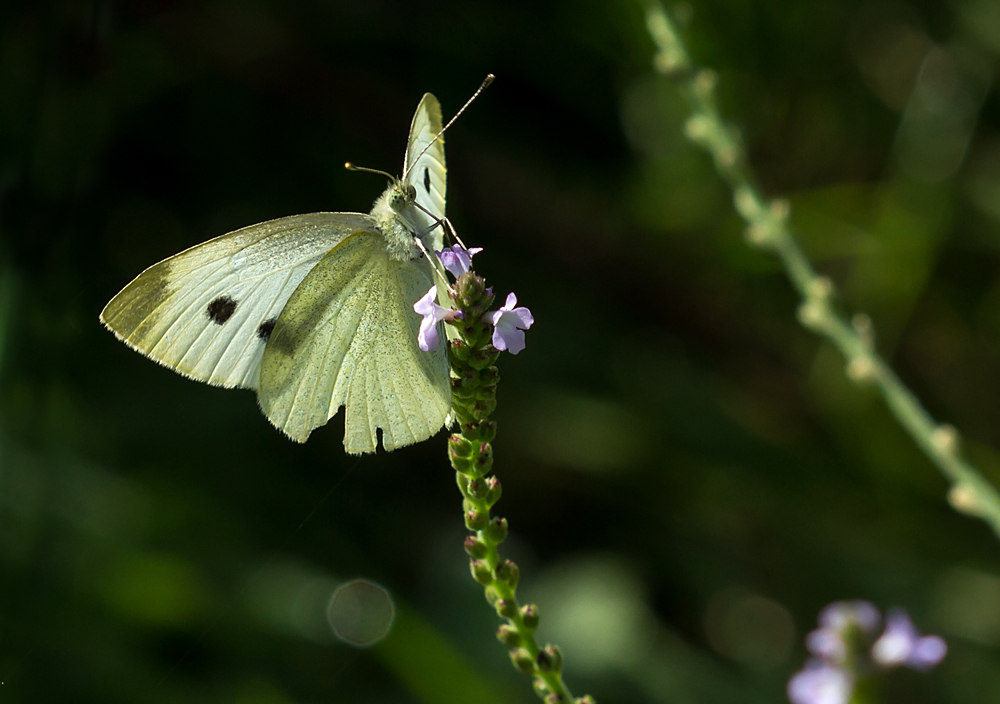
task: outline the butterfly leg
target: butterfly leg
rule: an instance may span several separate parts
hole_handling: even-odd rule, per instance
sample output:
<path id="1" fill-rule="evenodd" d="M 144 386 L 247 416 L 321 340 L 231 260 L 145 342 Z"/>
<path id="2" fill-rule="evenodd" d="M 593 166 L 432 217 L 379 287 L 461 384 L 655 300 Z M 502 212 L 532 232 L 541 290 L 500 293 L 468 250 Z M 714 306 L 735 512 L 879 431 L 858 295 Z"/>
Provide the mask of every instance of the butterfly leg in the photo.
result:
<path id="1" fill-rule="evenodd" d="M 415 243 L 420 250 L 430 263 L 435 274 L 446 287 L 451 287 L 443 269 L 443 266 L 436 254 L 432 255 L 426 248 L 420 237 L 414 235 Z M 427 232 L 431 230 L 438 225 L 433 225 Z"/>
<path id="2" fill-rule="evenodd" d="M 431 232 L 438 226 L 442 226 L 449 235 L 466 251 L 468 251 L 467 247 L 458 235 L 456 230 L 446 215 L 438 219 L 429 211 L 418 203 L 414 202 L 414 205 L 435 220 L 431 225 L 422 232 L 418 234 L 414 234 L 418 239 Z"/>

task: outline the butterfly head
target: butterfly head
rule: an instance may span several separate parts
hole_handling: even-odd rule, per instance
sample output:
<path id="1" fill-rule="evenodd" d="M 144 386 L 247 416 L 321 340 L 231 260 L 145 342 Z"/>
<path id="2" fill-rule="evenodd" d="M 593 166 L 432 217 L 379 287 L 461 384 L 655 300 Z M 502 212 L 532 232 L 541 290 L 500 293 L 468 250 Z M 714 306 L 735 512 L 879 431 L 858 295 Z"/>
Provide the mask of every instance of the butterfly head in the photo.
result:
<path id="1" fill-rule="evenodd" d="M 355 166 L 349 162 L 344 166 L 349 170 L 370 172 L 385 176 L 389 181 L 387 188 L 376 201 L 370 214 L 379 232 L 385 237 L 387 249 L 391 258 L 400 261 L 408 261 L 419 257 L 421 253 L 414 239 L 426 233 L 428 223 L 423 222 L 430 216 L 417 202 L 417 188 L 405 178 L 397 178 L 383 171 Z"/>
<path id="2" fill-rule="evenodd" d="M 398 214 L 401 214 L 408 209 L 412 207 L 416 199 L 416 188 L 411 184 L 406 184 L 398 179 L 393 178 L 387 190 L 389 207 Z"/>
<path id="3" fill-rule="evenodd" d="M 375 203 L 370 214 L 378 230 L 385 238 L 390 257 L 399 261 L 408 261 L 420 257 L 420 251 L 414 241 L 420 229 L 420 213 L 415 205 L 416 191 L 412 185 L 393 178 L 385 190 Z"/>

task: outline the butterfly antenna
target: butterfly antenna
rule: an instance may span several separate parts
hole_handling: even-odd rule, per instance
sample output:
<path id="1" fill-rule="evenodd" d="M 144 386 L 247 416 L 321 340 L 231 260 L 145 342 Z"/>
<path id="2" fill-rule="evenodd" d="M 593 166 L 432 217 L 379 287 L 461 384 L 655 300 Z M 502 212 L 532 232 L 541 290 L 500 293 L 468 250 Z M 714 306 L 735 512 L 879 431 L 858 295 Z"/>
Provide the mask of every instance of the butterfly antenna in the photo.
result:
<path id="1" fill-rule="evenodd" d="M 411 162 L 411 166 L 417 162 L 444 133 L 458 118 L 478 97 L 495 79 L 495 74 L 488 74 L 479 87 L 460 109 L 439 132 Z M 409 166 L 403 176 L 404 181 L 409 170 Z"/>
<path id="2" fill-rule="evenodd" d="M 374 173 L 375 174 L 384 176 L 391 181 L 395 181 L 395 177 L 385 171 L 364 167 L 358 166 L 350 162 L 346 162 L 343 167 L 350 171 Z"/>

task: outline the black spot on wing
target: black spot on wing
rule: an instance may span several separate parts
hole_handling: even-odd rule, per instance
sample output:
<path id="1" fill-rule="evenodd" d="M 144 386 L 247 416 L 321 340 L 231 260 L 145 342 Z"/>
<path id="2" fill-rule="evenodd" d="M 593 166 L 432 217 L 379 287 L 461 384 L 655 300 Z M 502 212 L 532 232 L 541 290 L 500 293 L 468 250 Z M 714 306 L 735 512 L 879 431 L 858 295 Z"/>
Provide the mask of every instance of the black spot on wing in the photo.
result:
<path id="1" fill-rule="evenodd" d="M 236 310 L 238 302 L 228 296 L 221 296 L 210 303 L 206 310 L 211 321 L 221 326 L 230 319 Z"/>
<path id="2" fill-rule="evenodd" d="M 429 169 L 425 166 L 424 173 L 424 178 L 423 180 L 426 192 L 429 194 L 430 192 L 431 179 L 430 178 Z"/>
<path id="3" fill-rule="evenodd" d="M 264 341 L 268 341 L 274 329 L 277 319 L 278 318 L 272 318 L 261 323 L 257 330 L 257 336 Z"/>

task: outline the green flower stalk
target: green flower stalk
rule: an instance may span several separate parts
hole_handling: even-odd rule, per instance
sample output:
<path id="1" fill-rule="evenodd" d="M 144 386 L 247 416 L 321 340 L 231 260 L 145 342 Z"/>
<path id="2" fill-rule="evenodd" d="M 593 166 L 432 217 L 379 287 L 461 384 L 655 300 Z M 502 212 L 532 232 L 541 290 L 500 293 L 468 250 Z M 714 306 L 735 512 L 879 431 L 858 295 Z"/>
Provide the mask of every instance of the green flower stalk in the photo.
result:
<path id="1" fill-rule="evenodd" d="M 781 262 L 789 279 L 802 298 L 797 317 L 802 325 L 829 340 L 840 350 L 846 361 L 846 375 L 858 383 L 872 384 L 878 388 L 895 418 L 951 483 L 948 500 L 956 510 L 982 518 L 1000 538 L 1000 493 L 960 453 L 958 433 L 954 427 L 936 422 L 875 349 L 873 323 L 867 315 L 857 314 L 848 321 L 833 306 L 834 287 L 830 279 L 817 274 L 793 236 L 789 223 L 789 204 L 781 199 L 767 203 L 757 189 L 737 130 L 723 121 L 718 109 L 715 94 L 717 77 L 713 71 L 695 65 L 670 17 L 659 4 L 650 0 L 646 2 L 647 29 L 656 47 L 654 63 L 657 70 L 674 81 L 690 106 L 691 114 L 685 125 L 686 136 L 712 156 L 717 171 L 732 189 L 735 208 L 747 224 L 746 240 L 749 245 L 773 252 Z"/>
<path id="2" fill-rule="evenodd" d="M 496 407 L 496 392 L 499 376 L 495 364 L 503 348 L 515 353 L 523 348 L 523 330 L 533 322 L 526 308 L 515 308 L 516 298 L 511 293 L 501 310 L 489 312 L 495 297 L 482 278 L 470 270 L 470 258 L 477 250 L 461 251 L 456 245 L 451 252 L 443 252 L 441 260 L 458 279 L 447 291 L 455 310 L 436 314 L 430 305 L 425 307 L 425 319 L 444 319 L 451 327 L 448 353 L 452 371 L 453 413 L 460 429 L 449 438 L 448 454 L 463 500 L 464 521 L 470 533 L 465 542 L 473 578 L 484 587 L 486 599 L 503 621 L 497 632 L 497 638 L 508 650 L 514 668 L 532 677 L 534 690 L 545 704 L 595 704 L 591 696 L 574 699 L 562 678 L 563 660 L 559 648 L 553 645 L 539 646 L 534 634 L 539 621 L 538 610 L 534 604 L 520 604 L 516 595 L 520 574 L 518 566 L 510 560 L 501 558 L 498 549 L 509 533 L 507 519 L 490 514 L 501 495 L 501 482 L 492 474 L 493 458 L 492 442 L 496 434 L 496 423 L 490 417 Z"/>

